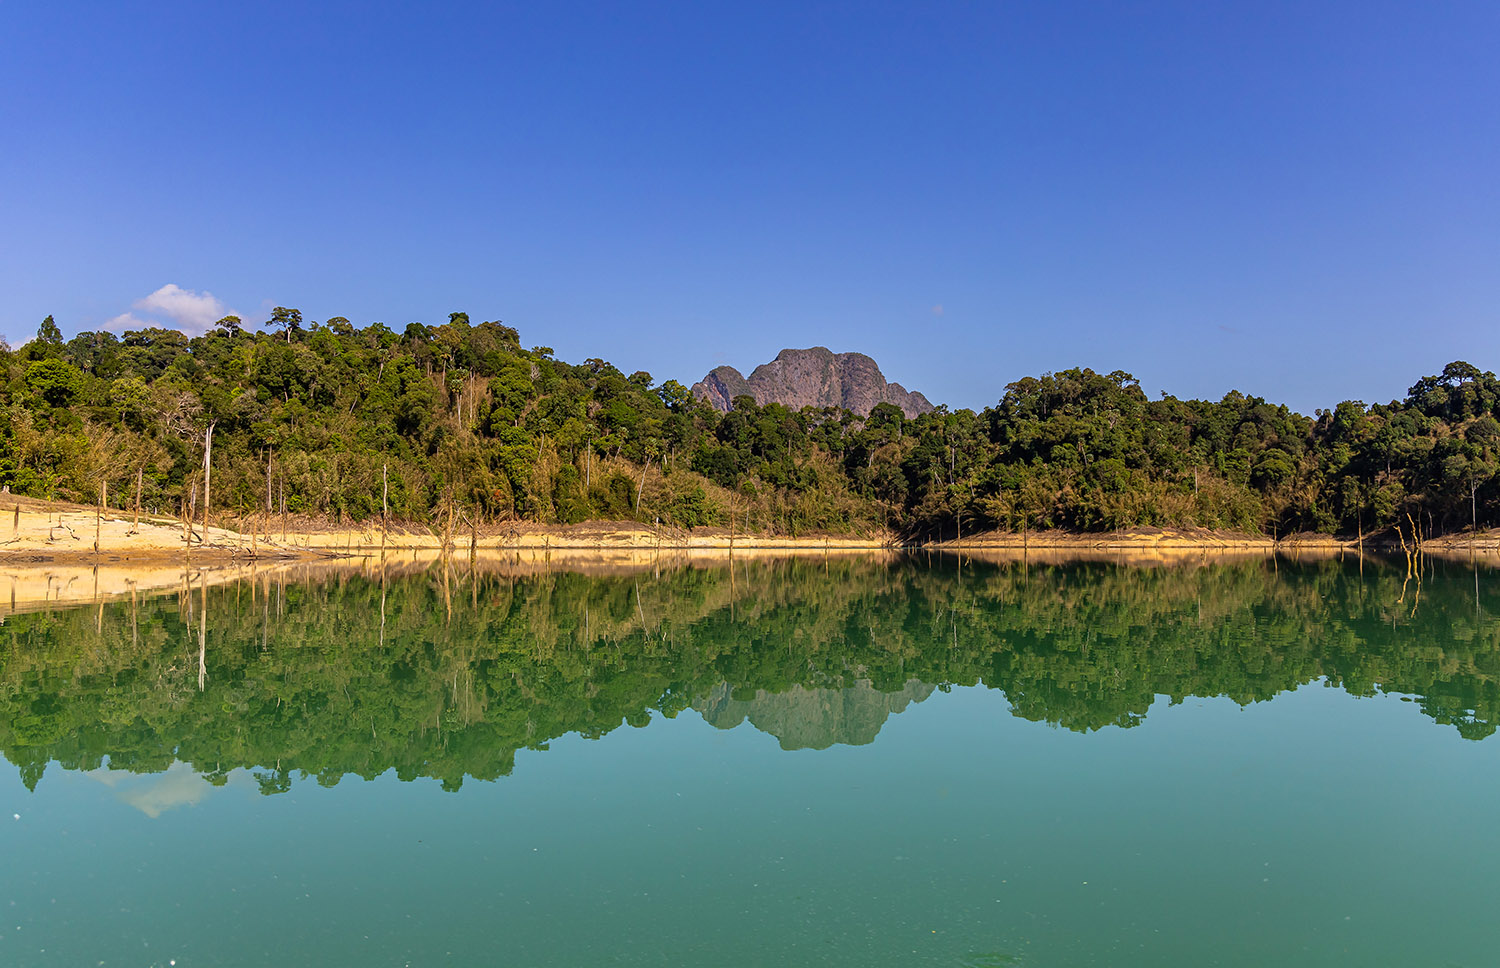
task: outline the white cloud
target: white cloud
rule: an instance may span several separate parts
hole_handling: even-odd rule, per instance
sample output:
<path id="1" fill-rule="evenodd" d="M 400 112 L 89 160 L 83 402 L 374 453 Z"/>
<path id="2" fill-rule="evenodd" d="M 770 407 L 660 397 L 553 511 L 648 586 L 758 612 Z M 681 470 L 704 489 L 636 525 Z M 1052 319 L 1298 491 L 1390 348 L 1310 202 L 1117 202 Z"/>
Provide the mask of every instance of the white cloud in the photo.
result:
<path id="1" fill-rule="evenodd" d="M 106 321 L 101 328 L 111 331 L 121 331 L 144 328 L 151 324 L 147 321 L 142 319 L 127 311 Z"/>
<path id="2" fill-rule="evenodd" d="M 223 303 L 207 291 L 199 292 L 185 289 L 170 283 L 134 303 L 133 308 L 170 318 L 186 329 L 205 331 L 215 322 L 230 312 Z"/>
<path id="3" fill-rule="evenodd" d="M 218 320 L 235 312 L 210 292 L 190 290 L 170 283 L 131 304 L 132 309 L 139 312 L 124 312 L 110 319 L 103 326 L 109 330 L 128 330 L 164 325 L 180 329 L 192 335 L 205 332 Z"/>

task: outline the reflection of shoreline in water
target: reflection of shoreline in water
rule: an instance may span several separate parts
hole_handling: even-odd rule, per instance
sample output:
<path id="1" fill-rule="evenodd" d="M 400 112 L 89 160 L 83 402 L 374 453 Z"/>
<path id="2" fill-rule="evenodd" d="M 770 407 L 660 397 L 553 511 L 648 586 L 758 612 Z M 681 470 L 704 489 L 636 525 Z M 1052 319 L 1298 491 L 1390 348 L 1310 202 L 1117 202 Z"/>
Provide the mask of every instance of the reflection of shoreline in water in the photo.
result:
<path id="1" fill-rule="evenodd" d="M 1401 556 L 1381 551 L 1293 544 L 1277 549 L 1266 547 L 1153 546 L 1136 548 L 1077 546 L 982 546 L 899 551 L 856 548 L 781 548 L 699 549 L 567 548 L 503 550 L 480 549 L 472 556 L 460 551 L 444 556 L 432 548 L 390 550 L 385 556 L 346 557 L 312 560 L 207 558 L 203 560 L 84 563 L 0 563 L 0 623 L 10 614 L 121 601 L 131 597 L 270 579 L 280 584 L 324 581 L 352 577 L 397 579 L 424 574 L 446 575 L 457 582 L 473 575 L 519 578 L 564 572 L 597 577 L 644 575 L 685 568 L 726 569 L 731 561 L 747 564 L 793 560 L 861 561 L 884 566 L 903 561 L 945 565 L 1046 566 L 1105 564 L 1138 567 L 1200 568 L 1242 563 L 1360 561 L 1381 565 L 1397 565 Z M 1428 558 L 1500 569 L 1500 550 L 1433 547 Z"/>
<path id="2" fill-rule="evenodd" d="M 203 561 L 130 563 L 35 563 L 0 565 L 0 621 L 11 614 L 128 600 L 133 595 L 165 594 L 183 589 L 271 579 L 279 583 L 315 582 L 352 577 L 395 579 L 445 571 L 451 579 L 466 579 L 472 575 L 519 577 L 565 572 L 598 577 L 637 575 L 681 568 L 724 568 L 731 559 L 741 563 L 800 558 L 860 559 L 882 564 L 893 562 L 899 553 L 885 550 L 851 549 L 740 549 L 732 554 L 718 550 L 565 549 L 482 550 L 472 557 L 465 554 L 440 555 L 435 549 L 393 550 L 385 556 L 331 558 L 327 560 L 243 559 L 212 558 Z"/>
<path id="3" fill-rule="evenodd" d="M 13 614 L 127 601 L 134 595 L 157 595 L 200 584 L 217 585 L 245 578 L 249 573 L 245 567 L 221 562 L 199 565 L 166 564 L 100 565 L 35 564 L 0 568 L 0 621 Z M 260 570 L 270 573 L 275 566 L 265 563 Z"/>
<path id="4" fill-rule="evenodd" d="M 185 593 L 8 617 L 0 657 L 0 749 L 33 787 L 48 764 L 160 774 L 179 759 L 209 773 L 251 767 L 263 792 L 288 790 L 294 772 L 332 783 L 345 774 L 440 778 L 448 786 L 510 774 L 516 753 L 573 732 L 591 738 L 695 707 L 715 726 L 749 720 L 794 749 L 873 740 L 885 718 L 930 694 L 933 682 L 1000 689 L 1015 715 L 1080 731 L 1138 724 L 1160 697 L 1223 696 L 1246 705 L 1323 678 L 1353 693 L 1396 692 L 1414 695 L 1424 714 L 1477 740 L 1500 722 L 1500 628 L 1488 617 L 1500 611 L 1486 572 L 1433 561 L 1418 601 L 1400 568 L 1374 561 L 1261 561 L 1148 568 L 1103 563 L 1051 565 L 1032 560 L 1000 566 L 926 555 L 890 562 L 864 557 L 778 558 L 634 570 L 602 578 L 552 570 L 518 574 L 516 561 L 466 570 L 442 566 L 363 572 L 346 564 L 316 572 L 265 568 L 215 587 L 202 577 Z"/>

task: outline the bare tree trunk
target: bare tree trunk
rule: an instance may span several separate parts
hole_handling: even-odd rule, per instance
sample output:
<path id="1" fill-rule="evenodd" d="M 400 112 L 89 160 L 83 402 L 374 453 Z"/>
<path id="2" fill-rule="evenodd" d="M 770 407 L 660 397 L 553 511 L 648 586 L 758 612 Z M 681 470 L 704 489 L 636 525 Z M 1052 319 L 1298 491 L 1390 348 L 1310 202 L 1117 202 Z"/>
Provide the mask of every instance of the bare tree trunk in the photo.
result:
<path id="1" fill-rule="evenodd" d="M 107 499 L 107 482 L 101 482 L 99 504 L 96 510 L 96 532 L 93 551 L 97 554 L 100 550 L 101 540 L 102 512 Z"/>
<path id="2" fill-rule="evenodd" d="M 137 484 L 134 509 L 134 518 L 132 528 L 132 532 L 138 531 L 141 502 L 143 479 L 143 466 L 138 467 Z"/>
<path id="3" fill-rule="evenodd" d="M 210 507 L 211 459 L 212 439 L 216 421 L 210 421 L 205 433 L 204 465 L 204 501 L 203 516 L 204 540 L 206 544 L 208 534 Z"/>

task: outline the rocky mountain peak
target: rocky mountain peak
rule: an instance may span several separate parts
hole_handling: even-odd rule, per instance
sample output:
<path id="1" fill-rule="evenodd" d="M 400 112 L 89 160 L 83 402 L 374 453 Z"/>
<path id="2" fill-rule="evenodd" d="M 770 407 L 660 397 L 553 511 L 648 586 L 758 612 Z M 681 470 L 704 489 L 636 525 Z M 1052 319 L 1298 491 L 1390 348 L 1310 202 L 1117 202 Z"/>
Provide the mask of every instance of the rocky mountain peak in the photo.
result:
<path id="1" fill-rule="evenodd" d="M 747 379 L 732 366 L 721 366 L 713 370 L 691 388 L 694 396 L 725 412 L 731 409 L 734 397 L 747 393 L 761 405 L 776 402 L 797 410 L 805 406 L 824 407 L 841 407 L 862 415 L 867 415 L 876 404 L 884 402 L 898 406 L 909 419 L 931 410 L 933 406 L 921 393 L 907 390 L 899 384 L 887 382 L 874 360 L 862 353 L 835 353 L 824 346 L 803 349 L 783 349 L 771 362 L 757 366 Z"/>

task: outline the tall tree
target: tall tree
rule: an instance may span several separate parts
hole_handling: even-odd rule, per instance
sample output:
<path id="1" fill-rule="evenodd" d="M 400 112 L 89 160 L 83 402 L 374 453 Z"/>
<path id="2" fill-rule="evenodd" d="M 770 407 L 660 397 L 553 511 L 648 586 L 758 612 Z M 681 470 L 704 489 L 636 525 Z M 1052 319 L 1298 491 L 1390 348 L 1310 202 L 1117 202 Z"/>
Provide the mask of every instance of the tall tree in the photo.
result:
<path id="1" fill-rule="evenodd" d="M 291 342 L 293 333 L 300 333 L 302 329 L 302 314 L 300 310 L 277 306 L 273 309 L 268 325 L 282 327 L 287 344 Z"/>

